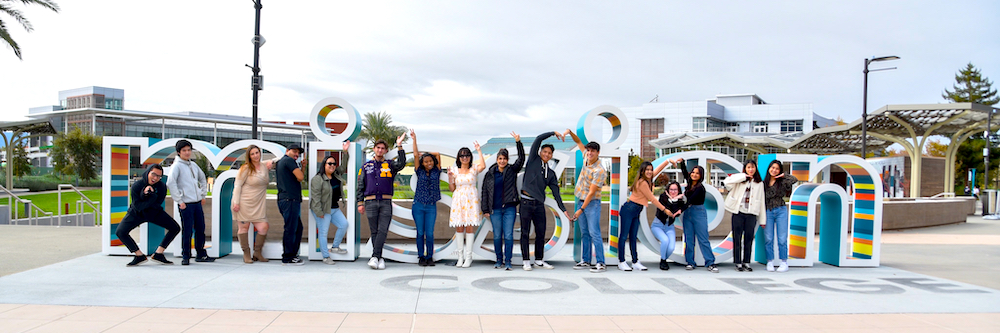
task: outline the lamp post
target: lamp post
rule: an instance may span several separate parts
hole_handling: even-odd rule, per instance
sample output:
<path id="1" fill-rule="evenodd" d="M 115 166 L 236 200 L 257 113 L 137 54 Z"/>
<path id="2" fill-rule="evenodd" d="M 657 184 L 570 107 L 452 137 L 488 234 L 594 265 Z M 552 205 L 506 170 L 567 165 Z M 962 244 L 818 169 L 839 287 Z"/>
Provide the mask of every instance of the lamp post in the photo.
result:
<path id="1" fill-rule="evenodd" d="M 260 70 L 259 63 L 259 51 L 261 46 L 265 43 L 265 39 L 260 34 L 260 16 L 262 7 L 261 0 L 254 0 L 254 6 L 256 11 L 255 28 L 255 34 L 252 40 L 254 47 L 254 63 L 251 69 L 253 71 L 252 80 L 253 99 L 252 102 L 252 139 L 258 139 L 258 93 L 262 88 L 262 76 L 259 75 Z"/>
<path id="2" fill-rule="evenodd" d="M 862 159 L 866 159 L 867 153 L 867 87 L 869 68 L 869 64 L 873 62 L 893 60 L 901 59 L 897 56 L 885 56 L 883 57 L 874 57 L 871 59 L 866 58 L 864 62 L 864 68 L 863 101 L 862 124 Z M 871 71 L 877 71 L 895 69 L 895 67 L 890 68 L 876 69 Z"/>

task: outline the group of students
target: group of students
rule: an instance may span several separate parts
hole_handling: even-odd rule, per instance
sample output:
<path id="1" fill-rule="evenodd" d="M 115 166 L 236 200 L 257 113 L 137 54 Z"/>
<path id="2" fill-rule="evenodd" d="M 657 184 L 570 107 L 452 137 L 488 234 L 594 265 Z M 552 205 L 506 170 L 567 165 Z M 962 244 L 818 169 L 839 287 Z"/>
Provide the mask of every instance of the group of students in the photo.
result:
<path id="1" fill-rule="evenodd" d="M 419 266 L 434 266 L 434 231 L 442 172 L 447 174 L 449 190 L 453 191 L 448 225 L 456 229 L 457 267 L 471 267 L 475 230 L 484 218 L 491 219 L 496 260 L 493 268 L 511 270 L 514 222 L 520 208 L 521 231 L 520 244 L 524 270 L 554 268 L 543 260 L 546 229 L 545 190 L 549 189 L 554 197 L 561 198 L 557 174 L 549 165 L 555 146 L 541 143 L 552 136 L 564 141 L 570 136 L 584 154 L 584 162 L 575 189 L 577 211 L 569 214 L 561 200 L 555 200 L 558 208 L 581 228 L 582 260 L 572 268 L 606 272 L 601 227 L 601 189 L 607 182 L 607 173 L 599 161 L 600 145 L 595 142 L 583 143 L 570 129 L 539 134 L 526 155 L 519 135 L 512 132 L 519 155 L 512 163 L 507 148 L 499 150 L 494 164 L 487 169 L 478 141 L 473 144 L 479 158 L 474 165 L 472 150 L 463 146 L 457 153 L 455 165 L 444 170 L 439 152 L 420 152 L 415 132 L 410 130 L 417 181 L 412 208 Z M 638 259 L 636 242 L 641 211 L 651 203 L 658 209 L 650 228 L 660 243 L 660 270 L 670 270 L 667 261 L 675 246 L 674 222 L 683 214 L 686 270 L 695 269 L 694 246 L 697 241 L 709 272 L 719 273 L 708 237 L 705 203 L 705 170 L 701 165 L 688 169 L 683 158 L 665 161 L 654 169 L 652 163 L 643 161 L 632 184 L 628 200 L 619 208 L 620 226 L 617 247 L 620 271 L 648 270 Z M 128 266 L 135 266 L 150 260 L 171 265 L 162 253 L 182 228 L 161 208 L 168 189 L 181 210 L 183 227 L 182 264 L 189 264 L 192 233 L 195 239 L 196 262 L 213 262 L 204 249 L 204 218 L 201 203 L 208 191 L 204 173 L 191 160 L 191 143 L 180 139 L 175 146 L 178 158 L 166 185 L 159 181 L 164 171 L 159 164 L 151 165 L 131 188 L 132 203 L 116 234 L 135 256 Z M 297 161 L 304 149 L 293 144 L 280 159 L 262 162 L 260 147 L 248 146 L 234 186 L 232 210 L 245 263 L 269 261 L 261 253 L 268 229 L 265 200 L 269 169 L 275 169 L 278 189 L 278 206 L 284 221 L 282 264 L 304 265 L 298 255 L 303 230 L 300 215 L 302 197 L 301 184 L 305 177 Z M 734 262 L 738 271 L 750 271 L 750 251 L 757 223 L 764 227 L 768 271 L 787 271 L 788 209 L 784 200 L 798 179 L 784 174 L 782 162 L 772 160 L 762 180 L 754 160 L 747 160 L 741 173 L 732 174 L 723 181 L 728 191 L 725 208 L 732 216 Z M 357 212 L 367 216 L 373 249 L 368 265 L 373 269 L 386 269 L 382 253 L 391 220 L 394 176 L 406 166 L 406 154 L 402 146 L 406 133 L 396 138 L 397 157 L 392 161 L 385 157 L 390 145 L 382 139 L 373 143 L 374 158 L 363 163 L 357 179 Z M 316 221 L 324 264 L 335 264 L 329 253 L 348 253 L 339 247 L 347 228 L 347 219 L 340 210 L 348 163 L 350 142 L 344 142 L 342 160 L 327 155 L 320 164 L 320 171 L 309 180 L 310 212 Z M 127 232 L 146 221 L 166 228 L 166 235 L 150 259 L 142 253 Z M 657 198 L 653 193 L 654 178 L 670 163 L 681 170 L 686 187 L 673 180 Z M 258 230 L 252 253 L 249 246 L 250 226 Z M 337 228 L 331 248 L 327 236 L 331 225 Z M 479 173 L 486 171 L 481 189 L 476 188 Z M 631 261 L 624 260 L 626 241 L 631 251 Z M 776 263 L 772 244 L 777 238 L 779 250 Z M 523 169 L 523 182 L 519 190 L 516 177 Z M 532 229 L 535 235 L 533 252 L 529 244 Z"/>

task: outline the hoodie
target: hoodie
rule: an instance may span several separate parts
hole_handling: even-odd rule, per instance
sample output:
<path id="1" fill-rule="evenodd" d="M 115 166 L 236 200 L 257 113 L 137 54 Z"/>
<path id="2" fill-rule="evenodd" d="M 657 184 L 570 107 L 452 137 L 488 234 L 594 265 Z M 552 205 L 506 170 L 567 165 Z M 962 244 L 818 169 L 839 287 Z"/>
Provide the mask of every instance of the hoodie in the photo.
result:
<path id="1" fill-rule="evenodd" d="M 194 162 L 176 157 L 173 164 L 166 185 L 170 190 L 171 196 L 175 203 L 194 203 L 199 202 L 206 197 L 208 191 L 207 180 L 200 167 Z"/>
<path id="2" fill-rule="evenodd" d="M 133 202 L 129 208 L 130 212 L 140 213 L 150 209 L 161 209 L 167 193 L 167 188 L 162 180 L 154 184 L 150 185 L 148 177 L 149 173 L 154 169 L 152 164 L 143 172 L 141 179 L 135 182 L 130 189 L 130 194 Z M 154 190 L 150 193 L 143 193 L 146 186 L 151 186 Z"/>

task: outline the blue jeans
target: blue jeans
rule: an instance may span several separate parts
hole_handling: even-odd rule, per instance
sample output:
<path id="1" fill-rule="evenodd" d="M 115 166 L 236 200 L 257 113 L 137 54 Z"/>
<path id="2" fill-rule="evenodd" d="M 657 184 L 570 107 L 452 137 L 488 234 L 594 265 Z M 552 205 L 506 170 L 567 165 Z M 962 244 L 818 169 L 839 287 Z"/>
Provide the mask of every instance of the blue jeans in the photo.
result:
<path id="1" fill-rule="evenodd" d="M 789 223 L 788 212 L 788 207 L 783 205 L 775 208 L 766 210 L 766 223 L 764 230 L 766 259 L 771 262 L 774 258 L 773 244 L 775 236 L 777 236 L 779 251 L 779 258 L 782 260 L 788 260 L 788 227 Z"/>
<path id="2" fill-rule="evenodd" d="M 675 246 L 675 227 L 672 225 L 668 225 L 657 219 L 650 226 L 652 232 L 660 243 L 660 250 L 661 260 L 667 260 L 674 250 Z"/>
<path id="3" fill-rule="evenodd" d="M 631 251 L 632 259 L 632 263 L 638 262 L 636 244 L 637 234 L 639 227 L 639 217 L 644 207 L 634 202 L 628 201 L 621 207 L 619 212 L 620 220 L 620 230 L 618 242 L 618 256 L 620 262 L 625 262 L 624 249 L 625 241 L 628 240 Z"/>
<path id="4" fill-rule="evenodd" d="M 415 201 L 412 206 L 412 213 L 416 229 L 416 240 L 418 259 L 432 259 L 434 251 L 434 231 L 437 213 L 437 208 L 436 204 L 422 204 Z"/>
<path id="5" fill-rule="evenodd" d="M 205 221 L 203 207 L 200 202 L 186 203 L 186 208 L 181 210 L 182 231 L 181 244 L 183 258 L 191 258 L 192 234 L 194 238 L 194 246 L 197 257 L 202 257 L 207 256 L 207 252 L 205 248 L 206 237 L 205 232 Z"/>
<path id="6" fill-rule="evenodd" d="M 511 264 L 513 244 L 513 230 L 516 213 L 516 207 L 508 207 L 506 208 L 494 209 L 490 216 L 490 220 L 493 228 L 494 242 L 494 250 L 496 254 L 498 263 L 502 263 L 507 265 Z"/>
<path id="7" fill-rule="evenodd" d="M 596 263 L 605 264 L 604 254 L 603 239 L 600 228 L 601 200 L 598 198 L 592 200 L 583 211 L 578 222 L 581 230 L 582 261 L 590 263 L 593 248 L 593 254 L 596 258 Z M 576 207 L 582 207 L 583 201 L 578 199 Z"/>
<path id="8" fill-rule="evenodd" d="M 287 263 L 298 256 L 301 244 L 302 235 L 304 228 L 301 222 L 300 216 L 301 208 L 301 202 L 292 200 L 285 199 L 278 201 L 279 210 L 283 218 L 284 225 L 282 262 Z"/>
<path id="9" fill-rule="evenodd" d="M 323 258 L 329 258 L 329 252 L 327 239 L 331 223 L 336 227 L 337 227 L 332 246 L 338 248 L 347 230 L 348 222 L 346 218 L 339 208 L 331 208 L 323 217 L 319 217 L 310 209 L 310 213 L 316 221 L 318 232 L 318 237 L 320 248 Z"/>
<path id="10" fill-rule="evenodd" d="M 692 205 L 683 213 L 682 223 L 684 235 L 685 249 L 685 259 L 688 265 L 697 266 L 695 259 L 695 239 L 698 243 L 705 260 L 705 266 L 715 265 L 715 257 L 710 243 L 708 239 L 707 220 L 707 212 L 703 205 Z"/>

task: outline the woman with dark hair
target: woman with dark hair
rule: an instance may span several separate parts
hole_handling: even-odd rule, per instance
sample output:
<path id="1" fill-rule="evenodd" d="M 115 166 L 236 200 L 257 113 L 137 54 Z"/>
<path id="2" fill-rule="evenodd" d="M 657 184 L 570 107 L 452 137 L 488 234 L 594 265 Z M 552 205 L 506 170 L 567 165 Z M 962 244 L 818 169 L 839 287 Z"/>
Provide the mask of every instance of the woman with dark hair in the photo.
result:
<path id="1" fill-rule="evenodd" d="M 670 161 L 666 160 L 654 170 L 652 164 L 646 160 L 641 163 L 635 179 L 630 187 L 631 194 L 628 199 L 619 209 L 620 225 L 617 247 L 619 262 L 618 268 L 623 271 L 632 271 L 633 269 L 643 271 L 648 270 L 639 260 L 637 256 L 636 240 L 639 227 L 639 216 L 644 208 L 651 202 L 661 211 L 672 216 L 673 212 L 667 210 L 654 196 L 652 191 L 654 179 Z M 632 266 L 628 265 L 624 255 L 624 248 L 626 240 L 628 240 L 632 258 Z"/>
<path id="2" fill-rule="evenodd" d="M 474 146 L 479 155 L 479 161 L 473 166 L 472 159 L 472 152 L 468 147 L 462 147 L 457 153 L 456 166 L 448 169 L 449 181 L 449 188 L 453 193 L 450 213 L 449 226 L 456 228 L 456 241 L 458 248 L 458 260 L 456 266 L 467 268 L 471 266 L 472 260 L 472 252 L 474 240 L 474 228 L 479 226 L 482 218 L 479 194 L 476 189 L 477 175 L 485 169 L 485 162 L 479 144 L 475 141 Z"/>
<path id="3" fill-rule="evenodd" d="M 705 261 L 705 266 L 708 271 L 715 273 L 719 272 L 715 262 L 715 257 L 708 238 L 707 219 L 707 213 L 704 206 L 706 194 L 706 190 L 703 183 L 706 176 L 704 168 L 698 165 L 688 172 L 684 158 L 678 158 L 675 162 L 679 167 L 687 184 L 684 194 L 688 201 L 689 206 L 683 217 L 682 226 L 684 232 L 686 269 L 691 271 L 697 266 L 695 260 L 695 241 L 697 241 Z"/>
<path id="4" fill-rule="evenodd" d="M 671 214 L 661 211 L 656 211 L 656 220 L 650 226 L 653 233 L 660 243 L 660 250 L 661 258 L 659 268 L 662 270 L 670 270 L 667 261 L 674 250 L 676 238 L 674 223 L 677 217 L 682 214 L 687 207 L 687 201 L 683 193 L 682 187 L 678 182 L 674 181 L 669 183 L 665 191 L 661 193 L 658 200 Z"/>
<path id="5" fill-rule="evenodd" d="M 152 260 L 161 264 L 172 265 L 173 263 L 165 258 L 163 251 L 182 229 L 173 218 L 165 212 L 162 205 L 167 194 L 167 187 L 161 180 L 163 173 L 162 167 L 158 164 L 153 164 L 148 167 L 140 179 L 134 182 L 130 189 L 132 201 L 125 215 L 118 225 L 116 232 L 117 236 L 130 252 L 134 253 L 134 259 L 126 266 L 133 267 L 146 262 L 150 260 L 142 252 L 132 237 L 128 233 L 145 221 L 157 225 L 166 229 L 166 233 L 151 258 Z"/>
<path id="6" fill-rule="evenodd" d="M 310 179 L 310 213 L 316 222 L 319 244 L 324 263 L 330 265 L 336 264 L 330 256 L 330 251 L 340 254 L 346 254 L 347 251 L 339 247 L 348 227 L 348 222 L 346 217 L 340 209 L 340 203 L 343 196 L 343 184 L 347 182 L 346 174 L 349 157 L 350 141 L 344 141 L 342 149 L 342 158 L 338 166 L 337 160 L 331 155 L 324 158 L 318 169 L 322 170 Z M 331 249 L 327 249 L 329 229 L 332 223 L 337 228 Z"/>
<path id="7" fill-rule="evenodd" d="M 498 151 L 495 164 L 490 167 L 486 174 L 483 182 L 481 207 L 484 217 L 489 218 L 493 227 L 494 249 L 497 259 L 494 268 L 498 269 L 503 267 L 507 270 L 512 270 L 511 264 L 513 241 L 513 229 L 516 213 L 516 207 L 520 201 L 517 186 L 517 175 L 523 167 L 526 155 L 518 134 L 511 132 L 516 142 L 518 157 L 513 164 L 509 163 L 509 153 L 504 147 Z"/>
<path id="8" fill-rule="evenodd" d="M 433 257 L 434 251 L 434 231 L 437 213 L 437 201 L 441 200 L 440 186 L 441 167 L 439 163 L 440 154 L 436 152 L 425 152 L 421 154 L 418 148 L 415 132 L 411 129 L 410 134 L 412 141 L 414 156 L 420 156 L 415 165 L 415 174 L 417 181 L 411 210 L 416 229 L 416 241 L 419 266 L 435 266 Z"/>
<path id="9" fill-rule="evenodd" d="M 737 271 L 744 271 L 751 272 L 750 261 L 751 249 L 757 224 L 765 225 L 764 186 L 756 166 L 756 160 L 750 159 L 744 163 L 743 172 L 730 175 L 723 181 L 728 191 L 725 203 L 725 208 L 731 215 L 731 221 L 733 236 L 733 243 L 734 261 Z"/>
<path id="10" fill-rule="evenodd" d="M 238 222 L 238 230 L 237 234 L 243 253 L 244 263 L 252 263 L 256 261 L 266 262 L 270 261 L 262 255 L 262 249 L 266 241 L 269 226 L 266 216 L 266 191 L 269 180 L 268 170 L 273 162 L 261 163 L 262 151 L 257 145 L 249 145 L 243 157 L 243 161 L 236 178 L 232 194 L 233 202 L 231 206 L 233 213 L 233 220 Z M 249 232 L 251 224 L 258 231 L 254 243 L 254 250 L 252 254 L 249 245 Z"/>
<path id="11" fill-rule="evenodd" d="M 796 177 L 784 174 L 782 161 L 774 160 L 769 165 L 765 179 L 763 180 L 766 215 L 764 225 L 765 247 L 767 262 L 767 271 L 775 271 L 773 243 L 776 236 L 778 242 L 780 265 L 777 269 L 778 273 L 788 271 L 787 261 L 788 255 L 788 227 L 789 223 L 788 208 L 783 198 L 790 195 L 794 184 L 799 181 Z"/>

